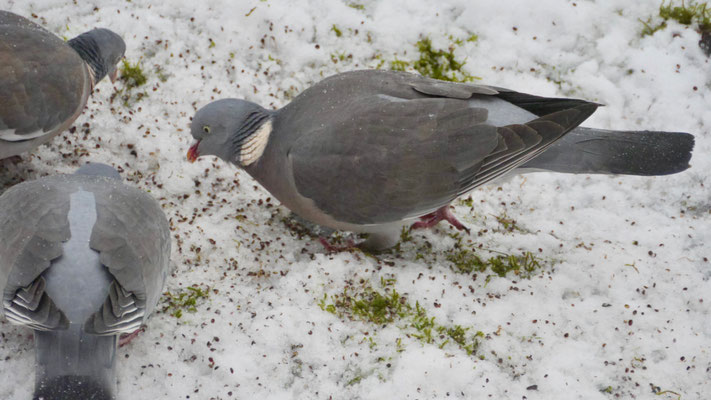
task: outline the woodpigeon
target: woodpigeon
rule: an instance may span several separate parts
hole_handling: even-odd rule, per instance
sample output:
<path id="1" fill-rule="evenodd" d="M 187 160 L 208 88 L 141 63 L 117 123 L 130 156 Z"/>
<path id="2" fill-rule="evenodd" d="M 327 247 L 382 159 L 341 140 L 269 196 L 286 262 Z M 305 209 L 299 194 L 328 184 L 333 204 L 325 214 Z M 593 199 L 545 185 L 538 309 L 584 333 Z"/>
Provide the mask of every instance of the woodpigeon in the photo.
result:
<path id="1" fill-rule="evenodd" d="M 168 222 L 159 204 L 145 192 L 122 184 L 117 171 L 103 164 L 88 164 L 72 175 L 57 175 L 15 185 L 0 196 L 0 288 L 2 295 L 0 310 L 10 322 L 34 329 L 36 360 L 35 399 L 114 399 L 116 394 L 115 364 L 118 335 L 135 331 L 148 317 L 158 302 L 168 272 L 171 243 Z"/>
<path id="2" fill-rule="evenodd" d="M 107 29 L 93 29 L 66 42 L 28 19 L 6 11 L 0 11 L 0 159 L 4 159 L 33 149 L 46 142 L 69 127 L 82 111 L 93 88 L 107 73 L 113 81 L 116 77 L 116 65 L 125 52 L 125 45 L 121 37 Z"/>
<path id="3" fill-rule="evenodd" d="M 244 169 L 284 205 L 305 219 L 335 229 L 370 233 L 367 248 L 382 249 L 395 245 L 402 225 L 420 217 L 413 227 L 429 227 L 444 219 L 459 229 L 466 229 L 449 211 L 449 203 L 457 197 L 509 173 L 539 170 L 573 173 L 602 173 L 644 175 L 674 174 L 687 168 L 694 142 L 692 134 L 672 132 L 624 132 L 577 127 L 600 106 L 584 100 L 540 97 L 492 86 L 440 81 L 404 72 L 364 70 L 334 75 L 307 89 L 282 109 L 271 111 L 244 100 L 224 99 L 213 102 L 197 111 L 191 123 L 191 133 L 196 141 L 187 152 L 190 162 L 203 155 L 215 155 Z"/>

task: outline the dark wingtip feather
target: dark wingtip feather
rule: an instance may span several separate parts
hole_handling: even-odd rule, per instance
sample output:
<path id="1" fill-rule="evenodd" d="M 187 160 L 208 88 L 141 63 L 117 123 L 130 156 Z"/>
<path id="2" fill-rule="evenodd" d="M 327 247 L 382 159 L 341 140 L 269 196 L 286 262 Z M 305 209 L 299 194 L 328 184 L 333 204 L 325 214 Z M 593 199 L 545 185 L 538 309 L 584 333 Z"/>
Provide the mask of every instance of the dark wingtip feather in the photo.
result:
<path id="1" fill-rule="evenodd" d="M 579 99 L 563 98 L 551 98 L 539 96 L 497 88 L 499 92 L 496 96 L 530 112 L 540 117 L 563 110 L 583 107 L 584 109 L 588 107 L 593 107 L 590 113 L 594 112 L 597 107 L 604 106 L 603 104 L 588 101 Z"/>

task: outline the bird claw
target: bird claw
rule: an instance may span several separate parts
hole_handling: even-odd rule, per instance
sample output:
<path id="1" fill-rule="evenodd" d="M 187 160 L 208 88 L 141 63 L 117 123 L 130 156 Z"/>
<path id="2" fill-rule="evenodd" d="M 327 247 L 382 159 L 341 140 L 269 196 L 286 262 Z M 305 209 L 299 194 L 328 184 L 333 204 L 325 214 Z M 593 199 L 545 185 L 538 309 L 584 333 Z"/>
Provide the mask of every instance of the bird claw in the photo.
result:
<path id="1" fill-rule="evenodd" d="M 16 165 L 22 162 L 24 160 L 18 155 L 13 155 L 15 156 L 10 156 L 6 158 L 2 159 L 0 159 L 0 162 L 6 166 L 9 165 Z"/>
<path id="2" fill-rule="evenodd" d="M 431 228 L 432 227 L 441 221 L 445 220 L 458 230 L 463 230 L 470 234 L 470 229 L 460 222 L 458 220 L 451 211 L 449 205 L 446 205 L 433 212 L 420 217 L 420 221 L 415 222 L 411 225 L 411 229 Z"/>
<path id="3" fill-rule="evenodd" d="M 324 237 L 319 237 L 319 241 L 324 247 L 328 253 L 335 253 L 353 250 L 358 248 L 354 241 L 352 239 L 348 239 L 345 245 L 336 245 L 332 244 Z"/>
<path id="4" fill-rule="evenodd" d="M 125 346 L 129 343 L 142 332 L 146 331 L 145 330 L 145 327 L 140 327 L 133 332 L 129 334 L 124 334 L 120 335 L 119 340 L 118 346 L 121 347 Z"/>

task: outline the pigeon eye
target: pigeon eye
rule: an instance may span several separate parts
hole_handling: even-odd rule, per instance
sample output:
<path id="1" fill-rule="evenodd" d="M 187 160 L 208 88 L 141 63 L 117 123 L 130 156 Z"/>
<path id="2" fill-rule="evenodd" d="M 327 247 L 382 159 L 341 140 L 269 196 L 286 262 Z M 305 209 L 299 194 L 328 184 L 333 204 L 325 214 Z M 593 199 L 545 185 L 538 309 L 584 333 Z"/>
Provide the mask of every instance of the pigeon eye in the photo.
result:
<path id="1" fill-rule="evenodd" d="M 211 131 L 210 127 L 208 126 L 203 126 L 203 130 L 204 132 L 209 134 Z"/>

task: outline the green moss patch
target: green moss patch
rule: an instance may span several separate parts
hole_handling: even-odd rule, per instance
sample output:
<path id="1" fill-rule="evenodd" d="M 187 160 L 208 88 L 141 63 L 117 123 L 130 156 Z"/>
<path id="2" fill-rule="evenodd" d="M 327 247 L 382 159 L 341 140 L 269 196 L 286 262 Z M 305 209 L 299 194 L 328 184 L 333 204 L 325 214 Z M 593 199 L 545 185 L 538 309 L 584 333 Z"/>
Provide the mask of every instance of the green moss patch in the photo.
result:
<path id="1" fill-rule="evenodd" d="M 541 268 L 539 260 L 535 255 L 530 252 L 525 252 L 522 256 L 510 255 L 503 255 L 499 254 L 491 257 L 486 257 L 482 258 L 471 249 L 464 248 L 455 251 L 447 255 L 447 259 L 452 265 L 452 267 L 455 271 L 466 274 L 491 272 L 497 276 L 504 278 L 511 273 L 520 278 L 529 279 L 537 273 Z M 488 282 L 491 276 L 487 277 Z"/>
<path id="2" fill-rule="evenodd" d="M 437 49 L 433 47 L 431 39 L 427 37 L 417 42 L 415 46 L 419 53 L 419 59 L 412 61 L 408 61 L 396 59 L 390 62 L 390 70 L 404 71 L 413 69 L 422 75 L 436 79 L 455 82 L 471 82 L 481 78 L 471 75 L 462 69 L 466 61 L 458 60 L 454 54 L 456 47 L 464 44 L 465 40 L 461 39 L 450 38 L 450 46 L 446 49 Z M 475 34 L 466 39 L 466 41 L 475 41 L 479 39 Z"/>
<path id="3" fill-rule="evenodd" d="M 147 79 L 146 75 L 141 67 L 139 61 L 132 65 L 128 60 L 124 59 L 119 67 L 119 81 L 123 83 L 123 88 L 119 89 L 112 95 L 111 100 L 118 96 L 123 100 L 123 105 L 127 107 L 131 106 L 143 98 L 147 96 L 146 92 L 135 90 L 147 83 Z"/>
<path id="4" fill-rule="evenodd" d="M 442 349 L 450 343 L 463 350 L 469 355 L 474 354 L 479 346 L 479 340 L 485 336 L 481 331 L 472 332 L 471 328 L 458 325 L 449 326 L 438 323 L 434 317 L 428 315 L 426 311 L 417 301 L 413 304 L 404 296 L 399 293 L 393 288 L 395 280 L 381 280 L 381 289 L 376 289 L 367 284 L 360 287 L 346 287 L 342 293 L 330 296 L 326 294 L 318 303 L 320 308 L 343 319 L 362 321 L 380 327 L 390 324 L 395 324 L 407 337 L 414 338 L 424 344 L 433 344 Z M 402 341 L 398 340 L 397 345 L 400 352 L 403 348 Z"/>
<path id="5" fill-rule="evenodd" d="M 686 2 L 682 0 L 680 4 L 670 0 L 669 5 L 664 1 L 660 4 L 658 16 L 663 20 L 655 24 L 654 18 L 650 16 L 646 21 L 640 20 L 643 25 L 641 36 L 652 35 L 658 31 L 666 28 L 668 20 L 673 20 L 683 25 L 687 25 L 697 24 L 701 31 L 711 31 L 711 9 L 706 1 L 702 3 L 693 1 Z"/>
<path id="6" fill-rule="evenodd" d="M 197 305 L 199 300 L 207 299 L 209 295 L 209 289 L 203 289 L 196 287 L 188 287 L 173 293 L 169 292 L 164 293 L 163 301 L 165 304 L 161 312 L 167 313 L 177 318 L 181 318 L 184 311 L 193 313 L 197 312 Z"/>
<path id="7" fill-rule="evenodd" d="M 331 31 L 333 31 L 337 37 L 341 37 L 342 36 L 342 32 L 335 24 L 333 25 L 332 26 Z"/>
<path id="8" fill-rule="evenodd" d="M 131 64 L 128 60 L 124 59 L 119 69 L 121 74 L 120 75 L 120 80 L 124 83 L 126 90 L 131 90 L 143 85 L 148 81 L 139 63 Z"/>
<path id="9" fill-rule="evenodd" d="M 690 25 L 695 22 L 701 25 L 711 25 L 711 11 L 706 2 L 702 3 L 697 3 L 690 1 L 688 5 L 682 0 L 680 5 L 675 5 L 673 0 L 667 5 L 663 2 L 660 6 L 659 12 L 659 16 L 665 20 L 674 20 L 684 25 Z"/>

